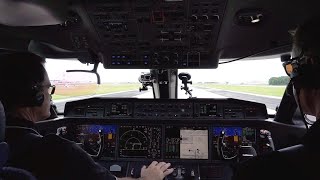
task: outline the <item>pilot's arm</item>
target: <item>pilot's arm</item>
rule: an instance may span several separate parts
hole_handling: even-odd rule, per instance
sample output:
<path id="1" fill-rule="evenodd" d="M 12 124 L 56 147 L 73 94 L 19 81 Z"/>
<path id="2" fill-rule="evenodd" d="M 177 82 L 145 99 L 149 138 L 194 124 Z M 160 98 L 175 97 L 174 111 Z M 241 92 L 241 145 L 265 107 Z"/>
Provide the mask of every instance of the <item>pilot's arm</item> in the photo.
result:
<path id="1" fill-rule="evenodd" d="M 134 179 L 129 177 L 121 178 L 117 178 L 113 175 L 105 168 L 97 163 L 81 148 L 75 143 L 62 138 L 55 135 L 50 135 L 45 137 L 47 145 L 47 149 L 45 153 L 47 155 L 45 159 L 43 156 L 43 161 L 53 162 L 52 165 L 56 167 L 54 173 L 57 174 L 64 179 L 84 179 L 107 180 L 112 180 L 116 179 L 121 180 L 129 180 Z M 159 162 L 153 161 L 148 167 L 144 166 L 141 170 L 141 180 L 162 180 L 166 176 L 173 172 L 173 168 L 169 169 L 171 163 Z"/>
<path id="2" fill-rule="evenodd" d="M 141 172 L 141 178 L 140 176 L 139 180 L 161 180 L 165 177 L 173 172 L 173 168 L 168 168 L 172 165 L 169 163 L 153 161 L 148 167 L 144 166 L 142 167 Z M 119 180 L 133 180 L 133 178 L 126 177 L 124 178 L 116 178 Z"/>

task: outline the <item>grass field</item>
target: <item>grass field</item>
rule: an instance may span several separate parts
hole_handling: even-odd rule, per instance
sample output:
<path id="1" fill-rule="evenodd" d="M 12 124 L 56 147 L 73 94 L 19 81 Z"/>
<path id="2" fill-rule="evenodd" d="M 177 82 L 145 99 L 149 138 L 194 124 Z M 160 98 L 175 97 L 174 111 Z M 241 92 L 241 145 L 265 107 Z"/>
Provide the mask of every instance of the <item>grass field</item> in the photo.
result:
<path id="1" fill-rule="evenodd" d="M 140 84 L 136 83 L 128 84 L 130 83 L 125 83 L 121 84 L 103 84 L 99 85 L 95 84 L 82 84 L 62 85 L 56 85 L 56 88 L 55 93 L 53 96 L 53 100 L 57 100 L 62 99 L 79 96 L 93 95 L 98 94 L 105 94 L 123 91 L 136 90 L 139 88 Z"/>
<path id="2" fill-rule="evenodd" d="M 53 100 L 58 100 L 73 97 L 90 95 L 101 94 L 105 94 L 123 91 L 136 90 L 140 87 L 140 83 L 135 83 L 111 84 L 103 84 L 99 85 L 95 84 L 75 84 L 64 86 L 66 85 L 56 85 L 56 90 L 53 96 Z M 219 89 L 250 93 L 264 95 L 282 97 L 283 93 L 285 89 L 285 86 L 265 86 L 233 85 L 225 85 L 210 83 L 204 84 L 194 84 L 195 87 L 202 87 Z"/>
<path id="3" fill-rule="evenodd" d="M 195 84 L 194 86 L 210 88 L 220 89 L 233 91 L 250 93 L 255 94 L 263 95 L 272 96 L 282 97 L 285 90 L 285 86 L 269 86 L 247 85 L 228 85 L 214 84 L 208 83 L 206 84 Z"/>

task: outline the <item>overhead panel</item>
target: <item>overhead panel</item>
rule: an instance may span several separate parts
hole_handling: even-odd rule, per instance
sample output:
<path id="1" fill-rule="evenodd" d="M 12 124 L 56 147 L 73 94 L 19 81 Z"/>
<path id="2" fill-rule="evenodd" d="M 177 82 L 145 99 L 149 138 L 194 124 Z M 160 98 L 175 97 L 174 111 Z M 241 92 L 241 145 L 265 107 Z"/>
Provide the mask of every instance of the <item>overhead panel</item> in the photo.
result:
<path id="1" fill-rule="evenodd" d="M 102 43 L 101 49 L 103 56 L 104 68 L 144 68 L 148 69 L 153 68 L 216 68 L 218 60 L 215 54 L 216 43 L 226 4 L 226 0 L 165 0 L 159 1 L 153 0 L 145 0 L 129 1 L 125 0 L 117 1 L 96 1 L 94 4 L 91 0 L 86 2 L 87 11 Z"/>

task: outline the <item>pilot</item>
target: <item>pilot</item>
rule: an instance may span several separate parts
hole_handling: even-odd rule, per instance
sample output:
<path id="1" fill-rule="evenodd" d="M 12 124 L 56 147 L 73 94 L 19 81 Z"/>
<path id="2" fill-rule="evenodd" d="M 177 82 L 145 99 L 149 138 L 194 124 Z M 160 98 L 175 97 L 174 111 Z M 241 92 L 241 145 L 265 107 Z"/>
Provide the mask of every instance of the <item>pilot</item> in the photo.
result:
<path id="1" fill-rule="evenodd" d="M 320 145 L 319 141 L 320 137 L 320 57 L 320 16 L 308 20 L 292 32 L 293 38 L 293 46 L 291 55 L 291 59 L 284 63 L 285 70 L 290 77 L 293 84 L 293 92 L 295 99 L 303 114 L 307 114 L 315 116 L 317 120 L 309 129 L 306 134 L 302 139 L 300 144 L 275 151 L 271 153 L 255 157 L 241 164 L 236 170 L 234 174 L 234 180 L 273 179 L 306 180 L 315 179 L 320 179 L 319 169 L 316 164 L 320 161 Z"/>
<path id="2" fill-rule="evenodd" d="M 10 156 L 9 165 L 25 169 L 31 172 L 38 179 L 69 179 L 111 179 L 134 179 L 129 177 L 121 178 L 116 178 L 105 168 L 96 163 L 87 153 L 74 143 L 54 134 L 43 136 L 36 130 L 35 123 L 44 120 L 50 116 L 50 108 L 51 96 L 55 90 L 55 86 L 50 83 L 48 75 L 43 65 L 44 59 L 32 53 L 18 52 L 14 53 L 1 55 L 0 66 L 0 99 L 3 103 L 7 114 L 7 125 L 6 140 L 10 147 Z M 160 162 L 153 161 L 148 167 L 144 166 L 141 170 L 141 180 L 160 180 L 174 171 L 170 167 L 170 163 Z"/>

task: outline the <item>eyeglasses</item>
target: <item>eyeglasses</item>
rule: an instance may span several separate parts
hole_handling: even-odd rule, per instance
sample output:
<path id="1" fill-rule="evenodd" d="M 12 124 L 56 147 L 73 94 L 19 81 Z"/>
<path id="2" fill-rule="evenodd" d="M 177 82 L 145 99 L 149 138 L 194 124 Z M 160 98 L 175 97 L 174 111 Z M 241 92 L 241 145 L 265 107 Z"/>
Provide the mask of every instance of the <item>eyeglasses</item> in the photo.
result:
<path id="1" fill-rule="evenodd" d="M 41 87 L 44 87 L 48 88 L 48 93 L 51 95 L 53 95 L 55 91 L 55 85 L 45 85 Z"/>
<path id="2" fill-rule="evenodd" d="M 55 85 L 51 85 L 50 87 L 49 85 L 48 92 L 51 96 L 52 95 L 54 94 L 56 86 Z"/>

